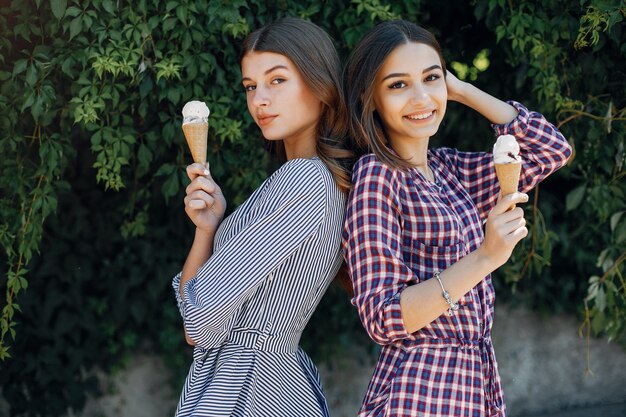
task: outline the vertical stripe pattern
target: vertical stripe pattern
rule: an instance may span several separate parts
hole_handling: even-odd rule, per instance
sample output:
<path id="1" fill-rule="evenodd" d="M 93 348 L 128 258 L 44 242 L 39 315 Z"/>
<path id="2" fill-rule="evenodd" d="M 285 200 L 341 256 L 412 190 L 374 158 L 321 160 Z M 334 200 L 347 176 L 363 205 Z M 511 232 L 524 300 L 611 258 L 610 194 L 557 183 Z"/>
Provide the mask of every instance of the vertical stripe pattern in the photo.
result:
<path id="1" fill-rule="evenodd" d="M 400 294 L 408 286 L 430 279 L 436 270 L 442 271 L 479 247 L 483 240 L 482 221 L 497 201 L 499 190 L 491 153 L 461 152 L 446 147 L 428 151 L 428 163 L 437 181 L 430 182 L 416 169 L 404 171 L 389 168 L 372 155 L 363 156 L 355 166 L 353 173 L 354 188 L 348 202 L 344 235 L 344 254 L 353 282 L 355 296 L 352 301 L 357 308 L 361 321 L 372 339 L 383 346 L 378 362 L 359 413 L 359 417 L 393 417 L 505 416 L 506 411 L 490 335 L 495 295 L 490 275 L 459 300 L 460 309 L 450 316 L 445 313 L 417 332 L 408 333 L 403 323 L 400 305 Z M 497 134 L 513 134 L 520 144 L 523 165 L 519 188 L 526 192 L 565 163 L 571 154 L 570 146 L 558 130 L 538 113 L 529 111 L 519 103 L 511 102 L 520 113 L 510 124 L 493 126 Z"/>
<path id="2" fill-rule="evenodd" d="M 184 286 L 182 298 L 179 292 L 180 274 L 175 277 L 172 283 L 187 333 L 197 344 L 194 350 L 194 359 L 183 389 L 176 412 L 176 416 L 328 416 L 328 411 L 317 370 L 309 358 L 298 346 L 300 335 L 341 264 L 341 233 L 346 199 L 337 187 L 329 170 L 318 158 L 289 160 L 271 176 L 232 214 L 223 221 L 216 234 L 213 255 Z"/>

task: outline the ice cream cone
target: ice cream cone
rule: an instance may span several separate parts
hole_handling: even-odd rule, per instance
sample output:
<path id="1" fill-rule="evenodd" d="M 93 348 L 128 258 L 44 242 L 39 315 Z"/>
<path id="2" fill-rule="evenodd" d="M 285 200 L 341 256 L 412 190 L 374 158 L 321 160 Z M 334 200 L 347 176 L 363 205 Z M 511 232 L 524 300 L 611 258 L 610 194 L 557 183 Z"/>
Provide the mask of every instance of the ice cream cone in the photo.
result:
<path id="1" fill-rule="evenodd" d="M 502 196 L 514 193 L 518 191 L 518 186 L 522 163 L 521 161 L 516 163 L 498 164 L 494 164 L 501 191 Z M 510 210 L 516 207 L 514 203 L 506 210 Z"/>
<path id="2" fill-rule="evenodd" d="M 181 125 L 193 158 L 194 162 L 205 164 L 206 163 L 208 131 L 208 123 L 204 122 L 205 123 L 188 123 Z"/>
<path id="3" fill-rule="evenodd" d="M 518 161 L 517 163 L 495 164 L 496 173 L 499 183 L 501 191 L 503 196 L 514 193 L 518 190 L 518 186 L 522 163 Z"/>

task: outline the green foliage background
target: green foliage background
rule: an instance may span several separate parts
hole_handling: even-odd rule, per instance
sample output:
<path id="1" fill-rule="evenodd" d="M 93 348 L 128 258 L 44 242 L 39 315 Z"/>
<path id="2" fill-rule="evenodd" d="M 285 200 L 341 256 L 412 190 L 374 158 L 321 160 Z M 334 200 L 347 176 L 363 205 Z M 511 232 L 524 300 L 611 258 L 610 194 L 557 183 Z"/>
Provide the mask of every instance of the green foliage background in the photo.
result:
<path id="1" fill-rule="evenodd" d="M 569 311 L 580 315 L 582 335 L 605 335 L 624 344 L 626 316 L 624 261 L 626 257 L 626 196 L 624 135 L 626 115 L 626 39 L 623 21 L 626 8 L 621 0 L 465 1 L 405 0 L 382 5 L 379 0 L 327 1 L 215 1 L 14 0 L 0 4 L 0 262 L 2 266 L 0 320 L 0 388 L 14 415 L 56 415 L 83 407 L 86 393 L 98 390 L 93 367 L 116 371 L 131 353 L 143 350 L 162 354 L 180 378 L 186 373 L 190 360 L 170 286 L 170 278 L 179 270 L 193 235 L 181 205 L 185 166 L 190 160 L 180 128 L 180 110 L 187 99 L 202 99 L 210 104 L 210 161 L 214 176 L 224 186 L 231 209 L 241 203 L 275 166 L 262 148 L 259 134 L 246 110 L 238 64 L 238 46 L 247 33 L 269 21 L 287 15 L 307 18 L 325 28 L 334 38 L 343 58 L 364 32 L 380 20 L 400 17 L 418 22 L 436 33 L 451 68 L 459 75 L 498 97 L 520 100 L 558 124 L 577 152 L 570 165 L 541 185 L 527 209 L 533 232 L 497 276 L 499 298 L 548 311 Z M 303 344 L 316 360 L 330 360 L 338 351 L 368 342 L 344 293 L 332 286 L 304 335 Z M 493 137 L 485 121 L 468 109 L 452 104 L 435 144 L 473 150 L 487 150 Z"/>

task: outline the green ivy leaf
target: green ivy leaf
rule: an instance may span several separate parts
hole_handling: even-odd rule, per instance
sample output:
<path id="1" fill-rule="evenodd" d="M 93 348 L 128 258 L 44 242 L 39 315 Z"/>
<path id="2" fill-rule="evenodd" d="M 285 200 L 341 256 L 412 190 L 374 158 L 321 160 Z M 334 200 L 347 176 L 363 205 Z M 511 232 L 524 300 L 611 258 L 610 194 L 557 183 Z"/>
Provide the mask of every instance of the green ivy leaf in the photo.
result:
<path id="1" fill-rule="evenodd" d="M 14 77 L 19 74 L 26 70 L 28 63 L 29 62 L 25 59 L 20 59 L 15 62 L 13 70 L 13 73 L 12 73 Z"/>
<path id="2" fill-rule="evenodd" d="M 146 168 L 149 166 L 152 161 L 153 157 L 152 153 L 146 145 L 142 144 L 139 147 L 138 155 L 138 159 L 141 166 L 141 167 Z"/>
<path id="3" fill-rule="evenodd" d="M 582 184 L 571 191 L 567 194 L 566 199 L 566 210 L 571 211 L 577 208 L 582 202 L 585 195 L 586 188 L 586 184 Z"/>
<path id="4" fill-rule="evenodd" d="M 12 357 L 9 352 L 9 347 L 7 346 L 0 346 L 0 361 L 3 361 Z"/>
<path id="5" fill-rule="evenodd" d="M 605 314 L 599 311 L 595 308 L 591 311 L 593 311 L 593 317 L 591 322 L 591 326 L 593 331 L 595 334 L 599 334 L 605 327 L 606 323 L 606 319 Z"/>
<path id="6" fill-rule="evenodd" d="M 31 107 L 31 113 L 34 119 L 37 121 L 39 120 L 43 112 L 43 104 L 41 96 L 37 96 L 34 101 L 32 106 Z"/>
<path id="7" fill-rule="evenodd" d="M 73 19 L 70 24 L 70 40 L 72 39 L 81 32 L 82 26 L 82 18 L 80 17 L 76 17 L 78 18 Z"/>
<path id="8" fill-rule="evenodd" d="M 186 7 L 182 5 L 178 5 L 176 8 L 176 14 L 181 23 L 186 26 L 187 24 L 187 7 Z"/>
<path id="9" fill-rule="evenodd" d="M 61 20 L 65 14 L 65 13 L 67 6 L 67 0 L 51 0 L 50 2 L 53 15 L 59 20 Z"/>
<path id="10" fill-rule="evenodd" d="M 165 199 L 167 201 L 177 193 L 179 189 L 180 185 L 178 180 L 178 176 L 175 171 L 169 176 L 163 184 L 162 188 L 162 192 Z"/>
<path id="11" fill-rule="evenodd" d="M 162 165 L 161 165 L 154 175 L 157 176 L 161 176 L 166 175 L 170 176 L 175 172 L 177 168 L 174 164 L 167 163 Z"/>
<path id="12" fill-rule="evenodd" d="M 606 307 L 606 294 L 604 288 L 600 287 L 597 292 L 595 299 L 595 305 L 600 312 L 604 312 L 604 311 Z"/>
<path id="13" fill-rule="evenodd" d="M 66 15 L 69 17 L 75 17 L 81 14 L 81 10 L 78 7 L 74 6 L 70 6 L 67 10 Z"/>
<path id="14" fill-rule="evenodd" d="M 613 214 L 610 219 L 610 228 L 612 232 L 614 232 L 617 225 L 624 212 L 625 211 L 620 211 L 618 212 Z"/>
<path id="15" fill-rule="evenodd" d="M 30 93 L 27 98 L 22 105 L 20 111 L 23 112 L 31 106 L 34 102 L 36 96 L 34 91 Z"/>
<path id="16" fill-rule="evenodd" d="M 620 244 L 626 240 L 626 221 L 622 221 L 616 229 L 614 234 L 615 236 L 615 243 Z"/>
<path id="17" fill-rule="evenodd" d="M 111 14 L 114 14 L 115 12 L 115 7 L 112 1 L 110 0 L 104 0 L 102 4 L 103 8 L 108 12 Z"/>
<path id="18" fill-rule="evenodd" d="M 34 87 L 37 82 L 37 70 L 35 66 L 36 65 L 33 65 L 29 66 L 26 72 L 26 75 L 25 80 L 28 85 L 32 87 Z"/>
<path id="19" fill-rule="evenodd" d="M 163 24 L 163 30 L 164 32 L 168 32 L 172 30 L 177 24 L 178 22 L 176 18 L 167 18 Z"/>

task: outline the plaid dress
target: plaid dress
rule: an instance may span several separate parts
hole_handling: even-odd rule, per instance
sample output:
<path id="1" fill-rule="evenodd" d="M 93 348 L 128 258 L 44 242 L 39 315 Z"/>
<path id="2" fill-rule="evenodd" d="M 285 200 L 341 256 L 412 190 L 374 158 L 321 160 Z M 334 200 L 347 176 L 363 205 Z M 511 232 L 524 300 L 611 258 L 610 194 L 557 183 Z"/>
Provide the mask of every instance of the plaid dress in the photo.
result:
<path id="1" fill-rule="evenodd" d="M 483 223 L 498 197 L 499 187 L 491 153 L 463 152 L 447 148 L 428 150 L 428 163 L 437 181 L 428 181 L 416 168 L 406 172 L 388 167 L 371 154 L 363 156 L 355 165 L 353 173 L 354 188 L 348 203 L 343 240 L 344 255 L 352 277 L 355 295 L 352 301 L 366 330 L 372 339 L 383 347 L 358 416 L 412 416 L 463 416 L 474 417 L 507 415 L 490 335 L 495 295 L 490 275 L 459 300 L 460 308 L 450 317 L 445 313 L 423 328 L 411 334 L 404 327 L 400 305 L 400 294 L 406 287 L 431 278 L 436 270 L 442 271 L 479 247 L 483 240 Z M 541 115 L 511 101 L 520 113 L 510 124 L 493 126 L 497 134 L 513 134 L 520 144 L 523 163 L 519 189 L 527 192 L 566 162 L 571 153 L 571 148 L 560 132 Z"/>

